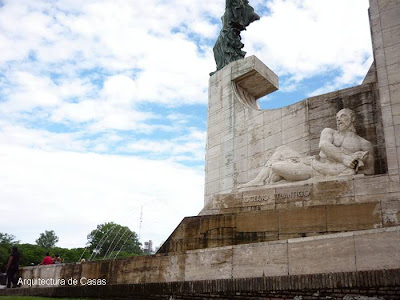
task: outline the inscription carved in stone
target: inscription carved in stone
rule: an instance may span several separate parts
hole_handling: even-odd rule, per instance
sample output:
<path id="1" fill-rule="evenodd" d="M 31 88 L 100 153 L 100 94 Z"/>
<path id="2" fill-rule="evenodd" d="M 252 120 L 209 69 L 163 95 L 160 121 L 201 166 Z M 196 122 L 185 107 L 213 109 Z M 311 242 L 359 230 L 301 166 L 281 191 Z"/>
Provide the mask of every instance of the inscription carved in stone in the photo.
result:
<path id="1" fill-rule="evenodd" d="M 298 190 L 300 191 L 280 192 L 274 194 L 258 195 L 257 195 L 246 197 L 244 197 L 243 202 L 246 203 L 258 203 L 272 201 L 287 199 L 292 199 L 305 198 L 310 196 L 312 191 L 308 190 Z"/>

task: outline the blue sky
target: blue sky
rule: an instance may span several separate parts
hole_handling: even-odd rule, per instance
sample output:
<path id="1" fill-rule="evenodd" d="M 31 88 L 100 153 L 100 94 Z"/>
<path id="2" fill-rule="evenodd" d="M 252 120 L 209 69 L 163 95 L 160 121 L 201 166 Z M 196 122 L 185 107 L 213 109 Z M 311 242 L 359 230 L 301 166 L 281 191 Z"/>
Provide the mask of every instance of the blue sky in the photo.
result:
<path id="1" fill-rule="evenodd" d="M 85 0 L 0 0 L 0 189 L 0 231 L 15 235 L 22 242 L 34 242 L 44 230 L 54 230 L 60 237 L 59 246 L 76 247 L 85 245 L 87 234 L 99 224 L 108 221 L 118 222 L 138 232 L 140 211 L 143 206 L 142 241 L 153 239 L 156 246 L 167 238 L 184 216 L 196 215 L 203 205 L 204 155 L 206 133 L 208 74 L 216 69 L 212 49 L 220 29 L 220 18 L 224 11 L 225 1 L 169 0 Z M 288 105 L 308 97 L 359 84 L 373 62 L 368 20 L 368 0 L 252 0 L 251 4 L 261 17 L 242 34 L 246 52 L 259 58 L 280 77 L 280 90 L 262 99 L 259 104 L 265 109 Z"/>

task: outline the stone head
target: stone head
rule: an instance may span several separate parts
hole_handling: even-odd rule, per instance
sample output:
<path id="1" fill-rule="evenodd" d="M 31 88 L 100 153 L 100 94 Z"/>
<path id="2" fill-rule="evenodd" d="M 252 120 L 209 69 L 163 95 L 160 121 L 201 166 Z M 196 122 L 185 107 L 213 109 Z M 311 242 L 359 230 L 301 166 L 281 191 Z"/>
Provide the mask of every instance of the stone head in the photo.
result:
<path id="1" fill-rule="evenodd" d="M 355 132 L 355 125 L 354 127 L 355 119 L 355 114 L 352 110 L 345 108 L 341 110 L 336 114 L 337 128 L 339 132 L 341 132 L 350 131 Z"/>

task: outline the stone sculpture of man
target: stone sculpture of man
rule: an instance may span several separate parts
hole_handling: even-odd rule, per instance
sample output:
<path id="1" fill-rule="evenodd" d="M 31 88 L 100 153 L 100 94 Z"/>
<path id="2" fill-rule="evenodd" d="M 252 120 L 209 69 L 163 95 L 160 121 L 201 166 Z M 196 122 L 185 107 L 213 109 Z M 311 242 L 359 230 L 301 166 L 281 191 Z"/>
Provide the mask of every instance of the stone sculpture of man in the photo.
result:
<path id="1" fill-rule="evenodd" d="M 342 109 L 336 114 L 337 130 L 327 128 L 322 131 L 319 146 L 320 154 L 312 157 L 302 157 L 300 154 L 286 146 L 280 146 L 267 162 L 255 179 L 237 188 L 241 188 L 259 186 L 266 184 L 271 184 L 283 180 L 290 181 L 301 181 L 317 176 L 333 176 L 354 175 L 358 173 L 369 175 L 374 174 L 374 160 L 372 144 L 368 141 L 356 134 L 354 125 L 355 119 L 355 113 L 349 109 Z"/>

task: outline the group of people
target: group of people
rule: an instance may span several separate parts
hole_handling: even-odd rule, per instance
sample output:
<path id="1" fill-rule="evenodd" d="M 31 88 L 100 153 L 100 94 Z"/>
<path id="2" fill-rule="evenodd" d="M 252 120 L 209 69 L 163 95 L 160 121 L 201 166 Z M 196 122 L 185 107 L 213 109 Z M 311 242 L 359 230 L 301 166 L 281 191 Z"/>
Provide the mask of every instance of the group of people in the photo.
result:
<path id="1" fill-rule="evenodd" d="M 63 262 L 59 254 L 55 254 L 54 257 L 51 257 L 49 253 L 50 252 L 46 252 L 46 256 L 44 257 L 42 261 L 39 265 L 44 265 L 57 264 L 61 264 Z"/>
<path id="2" fill-rule="evenodd" d="M 11 286 L 14 288 L 18 286 L 16 276 L 15 276 L 18 271 L 19 267 L 19 264 L 21 256 L 19 252 L 17 247 L 12 247 L 11 253 L 8 260 L 6 267 L 7 283 L 7 288 L 11 288 Z M 39 265 L 61 264 L 63 261 L 59 254 L 55 254 L 52 258 L 47 251 L 45 256 Z"/>

